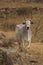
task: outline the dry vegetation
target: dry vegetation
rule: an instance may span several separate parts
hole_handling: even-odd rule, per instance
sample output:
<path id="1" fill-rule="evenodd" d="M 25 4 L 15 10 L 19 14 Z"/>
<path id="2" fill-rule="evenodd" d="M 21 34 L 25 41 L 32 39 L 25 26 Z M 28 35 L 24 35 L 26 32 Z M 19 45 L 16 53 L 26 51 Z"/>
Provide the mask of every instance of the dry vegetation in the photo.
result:
<path id="1" fill-rule="evenodd" d="M 24 50 L 22 51 L 21 52 L 17 43 L 16 45 L 12 43 L 11 47 L 10 45 L 9 47 L 9 43 L 7 48 L 5 47 L 0 47 L 1 51 L 0 49 L 0 61 L 1 65 L 7 65 L 5 64 L 10 65 L 8 64 L 13 65 L 23 65 L 21 64 L 25 65 L 23 64 L 28 65 L 43 65 L 43 43 L 31 43 L 31 45 L 29 49 L 27 49 L 26 45 L 25 48 L 21 48 Z M 13 45 L 13 46 L 12 47 L 12 45 Z M 2 59 L 2 60 L 1 61 L 1 59 Z M 1 64 L 1 62 L 2 62 L 2 63 Z"/>
<path id="2" fill-rule="evenodd" d="M 0 65 L 43 65 L 43 0 L 24 0 L 26 1 L 22 0 L 0 0 Z M 34 24 L 31 25 L 31 29 L 33 34 L 32 41 L 30 48 L 28 50 L 26 43 L 23 49 L 23 47 L 22 47 L 20 48 L 18 43 L 16 42 L 15 37 L 15 25 L 23 22 L 24 20 L 25 22 L 24 17 L 32 18 L 30 19 L 32 20 Z M 22 52 L 20 49 L 22 48 Z"/>
<path id="3" fill-rule="evenodd" d="M 10 65 L 8 64 L 13 65 L 25 65 L 23 64 L 28 65 L 28 64 L 31 65 L 43 65 L 43 43 L 38 42 L 40 43 L 31 43 L 31 44 L 30 48 L 27 48 L 27 46 L 26 41 L 24 47 L 22 46 L 21 48 L 20 46 L 15 40 L 14 35 L 15 37 L 15 33 L 10 31 L 10 33 L 8 32 L 3 32 L 3 34 L 1 30 L 0 41 L 0 64 L 3 65 Z M 4 38 L 3 39 L 3 37 L 4 37 Z"/>
<path id="4" fill-rule="evenodd" d="M 25 21 L 24 18 L 25 17 L 31 18 L 34 24 L 32 26 L 31 24 L 31 29 L 33 33 L 33 37 L 35 37 L 31 40 L 35 39 L 34 40 L 33 42 L 36 41 L 40 42 L 38 41 L 43 42 L 43 8 L 36 7 L 32 8 L 34 7 L 24 7 L 22 8 L 1 8 L 0 11 L 0 30 L 7 31 L 14 31 L 15 29 L 16 24 L 21 23 L 24 21 Z"/>

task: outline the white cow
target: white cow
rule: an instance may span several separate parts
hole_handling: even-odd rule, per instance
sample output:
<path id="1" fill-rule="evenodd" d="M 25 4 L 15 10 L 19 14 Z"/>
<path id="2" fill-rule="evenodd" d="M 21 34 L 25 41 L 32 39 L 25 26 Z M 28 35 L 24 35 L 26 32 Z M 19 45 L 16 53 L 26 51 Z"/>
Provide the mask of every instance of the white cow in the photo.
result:
<path id="1" fill-rule="evenodd" d="M 30 29 L 31 21 L 30 20 L 26 20 L 24 24 L 20 24 L 16 25 L 16 29 L 15 30 L 16 34 L 16 38 L 21 45 L 22 42 L 24 47 L 24 41 L 27 41 L 28 45 L 28 49 L 30 46 L 32 35 L 32 33 Z"/>

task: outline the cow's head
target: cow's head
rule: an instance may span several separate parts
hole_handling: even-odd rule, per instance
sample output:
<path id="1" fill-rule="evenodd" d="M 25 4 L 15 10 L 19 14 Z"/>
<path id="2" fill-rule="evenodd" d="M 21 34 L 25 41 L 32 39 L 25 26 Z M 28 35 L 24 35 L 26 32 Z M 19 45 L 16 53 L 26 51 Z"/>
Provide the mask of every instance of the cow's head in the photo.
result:
<path id="1" fill-rule="evenodd" d="M 30 20 L 26 20 L 26 26 L 28 31 L 29 29 L 31 24 L 32 24 L 34 23 Z"/>
<path id="2" fill-rule="evenodd" d="M 30 20 L 32 19 L 26 19 L 23 23 L 23 25 L 26 25 L 26 29 L 29 30 L 31 24 L 32 24 L 34 23 Z"/>

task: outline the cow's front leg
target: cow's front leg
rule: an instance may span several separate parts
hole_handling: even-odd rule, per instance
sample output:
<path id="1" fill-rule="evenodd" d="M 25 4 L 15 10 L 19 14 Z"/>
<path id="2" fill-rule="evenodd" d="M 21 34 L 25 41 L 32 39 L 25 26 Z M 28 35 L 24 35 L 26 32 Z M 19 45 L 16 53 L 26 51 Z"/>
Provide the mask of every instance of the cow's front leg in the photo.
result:
<path id="1" fill-rule="evenodd" d="M 28 48 L 30 48 L 30 45 L 31 41 L 28 41 Z"/>

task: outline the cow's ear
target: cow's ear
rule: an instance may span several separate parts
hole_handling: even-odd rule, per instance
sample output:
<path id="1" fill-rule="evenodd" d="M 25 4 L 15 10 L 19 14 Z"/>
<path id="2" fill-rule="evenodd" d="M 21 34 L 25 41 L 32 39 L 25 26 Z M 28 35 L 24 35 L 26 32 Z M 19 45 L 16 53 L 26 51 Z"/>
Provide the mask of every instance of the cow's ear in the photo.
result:
<path id="1" fill-rule="evenodd" d="M 33 24 L 32 20 L 31 23 L 32 24 Z"/>

